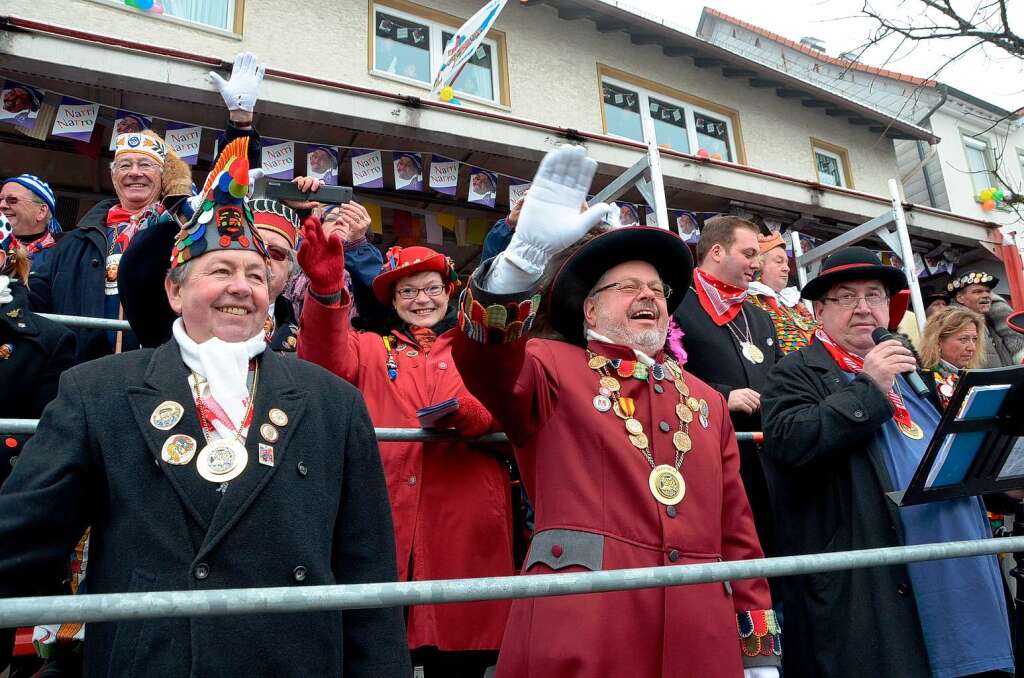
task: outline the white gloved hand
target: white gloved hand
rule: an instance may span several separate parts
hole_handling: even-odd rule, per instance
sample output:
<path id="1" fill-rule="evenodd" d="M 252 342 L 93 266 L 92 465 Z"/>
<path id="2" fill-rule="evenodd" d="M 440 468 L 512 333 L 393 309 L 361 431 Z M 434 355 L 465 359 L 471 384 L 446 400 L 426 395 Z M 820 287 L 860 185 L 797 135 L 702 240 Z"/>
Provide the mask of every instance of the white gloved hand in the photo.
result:
<path id="1" fill-rule="evenodd" d="M 505 252 L 505 259 L 526 273 L 538 279 L 551 258 L 576 242 L 604 218 L 611 208 L 603 203 L 592 206 L 581 214 L 580 207 L 584 202 L 597 166 L 596 161 L 587 157 L 584 148 L 577 146 L 564 146 L 547 154 L 542 160 L 525 201 L 513 236 Z"/>
<path id="2" fill-rule="evenodd" d="M 209 78 L 220 93 L 229 111 L 241 110 L 251 113 L 258 99 L 259 88 L 265 74 L 265 65 L 259 63 L 256 55 L 250 52 L 242 52 L 236 55 L 229 80 L 225 81 L 218 73 L 210 71 Z"/>
<path id="3" fill-rule="evenodd" d="M 258 181 L 266 176 L 265 171 L 261 168 L 254 168 L 249 170 L 248 178 L 249 182 L 247 197 L 252 197 L 256 189 L 256 184 Z"/>
<path id="4" fill-rule="evenodd" d="M 779 678 L 779 668 L 772 666 L 761 666 L 757 667 L 744 668 L 744 678 Z"/>

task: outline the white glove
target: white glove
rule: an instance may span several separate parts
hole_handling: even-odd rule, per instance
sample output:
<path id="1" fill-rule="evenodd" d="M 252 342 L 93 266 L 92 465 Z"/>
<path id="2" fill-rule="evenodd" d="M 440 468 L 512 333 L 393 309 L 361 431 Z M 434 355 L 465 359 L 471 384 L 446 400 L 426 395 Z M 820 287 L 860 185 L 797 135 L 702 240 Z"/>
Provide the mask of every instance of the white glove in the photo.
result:
<path id="1" fill-rule="evenodd" d="M 242 110 L 251 113 L 258 99 L 259 88 L 265 74 L 265 65 L 258 63 L 257 56 L 250 52 L 241 52 L 235 56 L 230 79 L 226 82 L 218 73 L 210 71 L 209 78 L 220 93 L 229 111 Z"/>
<path id="2" fill-rule="evenodd" d="M 548 153 L 541 162 L 525 201 L 509 246 L 496 259 L 487 278 L 478 282 L 484 289 L 493 293 L 509 293 L 525 291 L 540 279 L 549 260 L 554 256 L 576 242 L 604 218 L 612 208 L 603 203 L 589 207 L 585 212 L 580 213 L 580 205 L 584 203 L 597 165 L 596 161 L 587 157 L 584 148 L 576 146 L 564 146 Z"/>
<path id="3" fill-rule="evenodd" d="M 266 176 L 265 171 L 261 168 L 254 168 L 249 170 L 248 178 L 249 182 L 247 197 L 252 198 L 255 191 L 257 182 Z"/>
<path id="4" fill-rule="evenodd" d="M 744 678 L 779 678 L 779 668 L 772 666 L 761 666 L 759 667 L 753 667 L 744 669 Z"/>

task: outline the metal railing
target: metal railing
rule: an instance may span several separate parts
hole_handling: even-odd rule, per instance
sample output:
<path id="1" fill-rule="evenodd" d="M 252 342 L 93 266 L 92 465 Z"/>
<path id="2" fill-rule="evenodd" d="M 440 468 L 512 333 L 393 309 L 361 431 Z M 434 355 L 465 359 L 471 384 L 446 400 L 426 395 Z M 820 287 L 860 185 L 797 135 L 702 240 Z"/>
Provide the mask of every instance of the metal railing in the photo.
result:
<path id="1" fill-rule="evenodd" d="M 412 428 L 374 428 L 378 441 L 385 442 L 410 441 L 417 442 L 430 442 L 452 440 L 458 439 L 459 435 L 455 431 Z M 39 419 L 24 419 L 0 418 L 0 434 L 35 434 Z M 472 439 L 474 442 L 489 443 L 508 443 L 506 434 L 498 432 Z M 762 442 L 763 434 L 759 432 L 735 432 L 738 442 Z"/>
<path id="2" fill-rule="evenodd" d="M 0 628 L 72 621 L 92 622 L 159 618 L 279 613 L 372 608 L 582 594 L 696 584 L 833 571 L 983 555 L 1024 550 L 1024 537 L 1001 538 L 762 559 L 673 566 L 490 578 L 346 585 L 98 594 L 7 599 L 0 601 Z"/>

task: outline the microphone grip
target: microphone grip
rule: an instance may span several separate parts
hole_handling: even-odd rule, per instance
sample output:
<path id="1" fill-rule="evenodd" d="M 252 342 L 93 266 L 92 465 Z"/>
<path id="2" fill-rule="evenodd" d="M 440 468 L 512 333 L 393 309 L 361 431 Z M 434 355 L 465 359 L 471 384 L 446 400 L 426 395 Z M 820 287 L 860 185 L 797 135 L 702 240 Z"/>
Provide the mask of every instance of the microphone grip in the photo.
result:
<path id="1" fill-rule="evenodd" d="M 919 398 L 927 398 L 930 392 L 925 384 L 916 370 L 904 373 L 904 377 L 912 389 Z M 894 335 L 883 328 L 879 327 L 872 332 L 872 338 L 877 344 L 890 339 L 894 339 L 898 340 Z"/>

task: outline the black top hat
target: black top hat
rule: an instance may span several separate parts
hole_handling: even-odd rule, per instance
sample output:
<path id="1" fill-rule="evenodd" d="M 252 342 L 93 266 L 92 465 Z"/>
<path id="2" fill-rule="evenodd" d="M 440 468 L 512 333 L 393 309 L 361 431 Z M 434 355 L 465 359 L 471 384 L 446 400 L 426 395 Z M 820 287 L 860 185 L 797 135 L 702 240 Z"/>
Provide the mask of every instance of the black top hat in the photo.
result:
<path id="1" fill-rule="evenodd" d="M 811 300 L 817 300 L 824 296 L 833 285 L 840 282 L 854 280 L 880 280 L 887 288 L 890 295 L 907 288 L 908 284 L 905 273 L 900 269 L 882 264 L 877 254 L 864 247 L 852 246 L 841 250 L 832 254 L 824 261 L 819 275 L 807 283 L 802 292 L 803 298 Z"/>
<path id="2" fill-rule="evenodd" d="M 552 282 L 549 294 L 552 327 L 571 342 L 584 345 L 583 322 L 583 302 L 603 274 L 611 268 L 625 262 L 637 260 L 648 262 L 657 270 L 662 281 L 672 288 L 667 301 L 668 314 L 673 313 L 687 292 L 692 279 L 693 261 L 687 245 L 674 233 L 661 228 L 637 226 L 619 228 L 600 234 L 583 245 L 564 262 Z"/>

